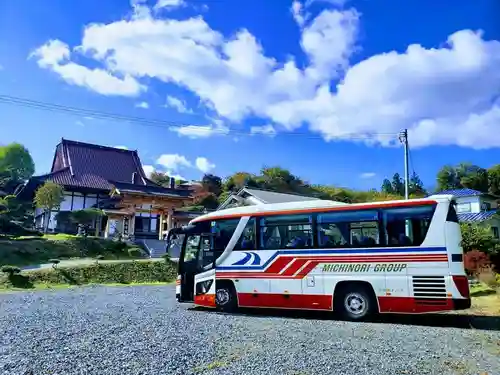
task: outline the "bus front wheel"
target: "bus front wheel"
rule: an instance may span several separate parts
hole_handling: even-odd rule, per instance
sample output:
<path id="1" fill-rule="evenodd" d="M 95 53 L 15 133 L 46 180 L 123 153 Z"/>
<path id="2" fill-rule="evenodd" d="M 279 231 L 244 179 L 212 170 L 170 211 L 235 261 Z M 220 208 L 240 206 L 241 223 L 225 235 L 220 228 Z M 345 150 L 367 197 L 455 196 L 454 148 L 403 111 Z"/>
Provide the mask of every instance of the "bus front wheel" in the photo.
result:
<path id="1" fill-rule="evenodd" d="M 229 282 L 224 282 L 222 283 L 217 283 L 216 288 L 216 305 L 219 310 L 226 312 L 232 312 L 236 310 L 238 305 L 237 301 L 236 292 L 234 286 Z"/>
<path id="2" fill-rule="evenodd" d="M 355 285 L 342 287 L 340 289 L 335 297 L 335 310 L 341 314 L 343 318 L 353 321 L 360 321 L 365 319 L 371 315 L 375 308 L 375 302 L 371 292 L 363 285 Z"/>

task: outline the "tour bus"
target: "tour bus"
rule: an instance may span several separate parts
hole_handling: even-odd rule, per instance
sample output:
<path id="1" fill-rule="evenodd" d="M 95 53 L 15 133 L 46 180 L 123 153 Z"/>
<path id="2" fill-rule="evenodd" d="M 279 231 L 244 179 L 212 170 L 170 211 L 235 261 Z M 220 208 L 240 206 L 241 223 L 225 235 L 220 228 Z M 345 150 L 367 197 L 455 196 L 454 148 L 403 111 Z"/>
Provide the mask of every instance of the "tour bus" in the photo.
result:
<path id="1" fill-rule="evenodd" d="M 178 301 L 233 312 L 237 307 L 299 309 L 334 311 L 351 320 L 361 320 L 374 313 L 423 313 L 465 309 L 470 307 L 469 285 L 464 269 L 460 230 L 453 197 L 448 195 L 437 195 L 422 199 L 352 204 L 321 200 L 247 206 L 220 210 L 193 219 L 187 226 L 170 230 L 166 246 L 180 249 L 176 293 Z"/>

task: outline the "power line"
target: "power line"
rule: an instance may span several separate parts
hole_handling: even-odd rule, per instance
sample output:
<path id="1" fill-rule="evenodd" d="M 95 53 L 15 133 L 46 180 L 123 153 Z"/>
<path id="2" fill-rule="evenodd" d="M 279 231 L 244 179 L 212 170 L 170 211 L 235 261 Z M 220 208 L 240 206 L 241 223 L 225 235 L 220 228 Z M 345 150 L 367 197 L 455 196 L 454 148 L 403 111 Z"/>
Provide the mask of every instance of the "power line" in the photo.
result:
<path id="1" fill-rule="evenodd" d="M 175 131 L 191 126 L 202 127 L 211 125 L 199 125 L 181 124 L 163 120 L 133 116 L 119 114 L 115 113 L 100 111 L 45 102 L 7 95 L 0 95 L 0 104 L 12 105 L 39 110 L 63 113 L 71 115 L 89 117 L 97 119 L 128 122 L 137 124 L 143 126 L 157 127 Z M 369 140 L 375 137 L 396 137 L 398 133 L 370 133 L 365 135 L 358 133 L 347 133 L 334 138 L 341 140 Z M 212 127 L 209 131 L 212 133 L 242 135 L 248 136 L 259 135 L 259 133 L 244 132 L 233 129 Z M 294 132 L 284 132 L 280 134 L 301 136 L 311 138 L 324 138 L 320 136 L 314 136 L 308 133 Z"/>

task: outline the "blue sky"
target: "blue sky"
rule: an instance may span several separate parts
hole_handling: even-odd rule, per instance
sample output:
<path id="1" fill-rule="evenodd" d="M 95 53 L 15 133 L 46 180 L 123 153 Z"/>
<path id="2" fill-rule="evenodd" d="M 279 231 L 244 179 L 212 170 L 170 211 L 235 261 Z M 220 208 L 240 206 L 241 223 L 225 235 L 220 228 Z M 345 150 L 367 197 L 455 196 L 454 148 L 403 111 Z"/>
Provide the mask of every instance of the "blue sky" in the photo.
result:
<path id="1" fill-rule="evenodd" d="M 200 178 L 204 170 L 223 176 L 239 171 L 257 172 L 263 165 L 285 167 L 309 182 L 364 189 L 380 187 L 382 179 L 403 170 L 403 150 L 393 144 L 399 129 L 409 128 L 412 166 L 430 188 L 434 185 L 436 172 L 444 163 L 473 162 L 487 168 L 500 160 L 500 42 L 499 29 L 493 15 L 500 11 L 497 0 L 467 1 L 408 0 L 404 2 L 321 0 L 264 0 L 244 1 L 222 0 L 153 0 L 149 1 L 51 0 L 41 1 L 19 0 L 0 2 L 0 94 L 26 98 L 33 100 L 164 121 L 155 127 L 134 122 L 112 121 L 9 105 L 0 103 L 1 143 L 20 142 L 27 146 L 35 159 L 37 174 L 49 171 L 55 145 L 63 138 L 139 150 L 143 165 L 192 179 Z"/>

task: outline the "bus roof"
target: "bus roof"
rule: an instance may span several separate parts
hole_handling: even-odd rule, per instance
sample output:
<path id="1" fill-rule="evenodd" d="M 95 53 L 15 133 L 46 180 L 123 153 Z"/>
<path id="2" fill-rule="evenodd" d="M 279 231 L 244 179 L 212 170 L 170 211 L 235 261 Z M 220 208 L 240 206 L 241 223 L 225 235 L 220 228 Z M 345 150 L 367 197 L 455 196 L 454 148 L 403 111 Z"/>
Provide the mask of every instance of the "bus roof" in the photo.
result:
<path id="1" fill-rule="evenodd" d="M 413 205 L 423 205 L 441 202 L 448 202 L 453 199 L 453 195 L 434 195 L 429 197 L 420 199 L 400 200 L 350 204 L 346 203 L 328 200 L 321 200 L 267 204 L 247 206 L 225 209 L 213 212 L 203 215 L 191 220 L 190 224 L 203 221 L 211 220 L 236 218 L 244 216 L 261 216 L 283 214 L 293 214 L 330 211 L 337 211 L 352 210 L 372 208 L 395 207 Z"/>

